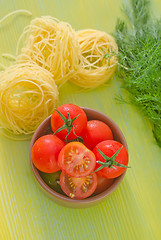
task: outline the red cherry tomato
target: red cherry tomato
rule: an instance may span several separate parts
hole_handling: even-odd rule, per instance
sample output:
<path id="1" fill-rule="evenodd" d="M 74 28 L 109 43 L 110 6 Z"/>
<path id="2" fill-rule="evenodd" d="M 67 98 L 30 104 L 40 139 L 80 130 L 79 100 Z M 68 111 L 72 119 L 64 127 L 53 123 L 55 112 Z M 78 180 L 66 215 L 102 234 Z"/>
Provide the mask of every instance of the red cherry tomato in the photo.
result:
<path id="1" fill-rule="evenodd" d="M 54 133 L 63 140 L 71 140 L 75 139 L 79 136 L 81 136 L 82 132 L 85 128 L 87 124 L 87 117 L 85 113 L 80 107 L 73 104 L 64 104 L 57 108 L 53 113 L 51 119 L 51 127 Z"/>
<path id="2" fill-rule="evenodd" d="M 103 192 L 111 186 L 114 181 L 114 179 L 110 179 L 102 177 L 98 175 L 97 176 L 97 180 L 98 184 L 97 182 L 97 187 L 94 193 L 96 195 Z"/>
<path id="3" fill-rule="evenodd" d="M 61 169 L 67 174 L 73 177 L 78 177 L 78 178 L 87 176 L 88 175 L 95 169 L 96 161 L 96 159 L 94 154 L 92 151 L 85 147 L 85 145 L 79 142 L 72 142 L 65 145 L 60 152 L 58 159 L 58 163 Z"/>
<path id="4" fill-rule="evenodd" d="M 119 176 L 126 170 L 126 166 L 128 165 L 128 153 L 125 147 L 120 143 L 116 141 L 112 140 L 107 140 L 95 145 L 97 146 L 93 149 L 93 153 L 94 153 L 96 157 L 96 161 L 105 162 L 106 162 L 104 158 L 100 153 L 99 150 L 109 158 L 110 158 L 108 164 L 109 162 L 109 166 L 106 166 L 100 170 L 96 172 L 99 175 L 106 178 L 115 178 Z M 114 160 L 115 162 L 115 164 L 111 158 L 119 149 L 121 149 L 120 151 Z M 95 168 L 96 170 L 102 165 L 97 163 Z M 125 166 L 125 167 L 120 166 L 116 166 L 120 164 L 121 164 Z"/>
<path id="5" fill-rule="evenodd" d="M 93 194 L 97 186 L 97 175 L 94 173 L 92 173 L 86 177 L 78 178 L 71 177 L 62 171 L 61 175 L 60 176 L 60 185 L 64 193 L 71 198 L 76 199 L 83 199 L 88 197 Z"/>
<path id="6" fill-rule="evenodd" d="M 85 130 L 84 130 L 82 135 L 84 142 L 84 143 L 89 149 L 93 150 L 93 149 L 98 143 L 103 141 L 106 140 L 113 140 L 113 135 L 111 130 L 109 126 L 103 122 L 98 120 L 91 120 L 87 122 L 87 126 Z"/>
<path id="7" fill-rule="evenodd" d="M 58 165 L 58 157 L 60 150 L 64 147 L 65 143 L 60 139 L 56 136 L 52 135 L 45 135 L 41 137 L 34 143 L 32 150 L 31 155 L 33 163 L 36 167 L 38 169 L 43 172 L 48 173 L 52 173 L 57 171 L 61 169 L 60 168 Z"/>

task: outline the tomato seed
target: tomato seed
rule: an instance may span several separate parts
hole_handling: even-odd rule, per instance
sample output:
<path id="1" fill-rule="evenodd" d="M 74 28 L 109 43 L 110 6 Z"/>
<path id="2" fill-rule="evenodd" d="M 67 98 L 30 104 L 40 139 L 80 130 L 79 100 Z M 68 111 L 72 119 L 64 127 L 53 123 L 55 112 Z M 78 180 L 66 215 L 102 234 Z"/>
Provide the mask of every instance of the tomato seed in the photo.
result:
<path id="1" fill-rule="evenodd" d="M 71 163 L 71 160 L 68 160 L 64 162 L 67 164 Z"/>
<path id="2" fill-rule="evenodd" d="M 91 180 L 86 180 L 86 183 L 89 184 L 90 184 Z"/>
<path id="3" fill-rule="evenodd" d="M 85 178 L 89 179 L 92 179 L 92 176 L 90 175 Z"/>
<path id="4" fill-rule="evenodd" d="M 72 159 L 71 157 L 67 157 L 65 163 L 67 164 L 71 163 Z"/>
<path id="5" fill-rule="evenodd" d="M 78 149 L 76 149 L 75 152 L 77 155 L 79 153 Z"/>
<path id="6" fill-rule="evenodd" d="M 69 188 L 70 188 L 72 192 L 74 192 L 76 188 L 75 184 L 72 183 L 74 182 L 70 182 L 69 184 Z"/>
<path id="7" fill-rule="evenodd" d="M 75 184 L 73 182 L 71 177 L 69 176 L 68 175 L 67 182 L 68 180 L 68 185 L 72 192 L 74 192 L 76 188 Z"/>
<path id="8" fill-rule="evenodd" d="M 85 183 L 84 183 L 81 188 L 82 188 L 83 192 L 87 192 L 88 188 L 87 184 Z"/>
<path id="9" fill-rule="evenodd" d="M 74 198 L 75 195 L 72 193 L 71 193 L 68 195 L 72 198 Z"/>
<path id="10" fill-rule="evenodd" d="M 79 165 L 77 165 L 73 168 L 77 171 L 78 171 L 79 167 Z"/>
<path id="11" fill-rule="evenodd" d="M 83 165 L 85 169 L 89 167 L 88 166 L 85 162 L 84 165 Z"/>
<path id="12" fill-rule="evenodd" d="M 89 164 L 90 162 L 89 158 L 86 157 L 85 159 L 85 163 Z"/>

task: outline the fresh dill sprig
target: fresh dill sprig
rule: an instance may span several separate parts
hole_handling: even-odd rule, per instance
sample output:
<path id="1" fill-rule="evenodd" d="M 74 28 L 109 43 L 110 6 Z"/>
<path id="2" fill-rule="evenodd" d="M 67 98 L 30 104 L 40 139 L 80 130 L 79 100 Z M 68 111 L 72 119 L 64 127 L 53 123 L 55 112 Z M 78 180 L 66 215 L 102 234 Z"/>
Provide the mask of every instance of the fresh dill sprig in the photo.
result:
<path id="1" fill-rule="evenodd" d="M 101 66 L 104 60 L 108 60 L 108 66 L 110 66 L 110 62 L 112 57 L 115 56 L 117 56 L 117 53 L 115 51 L 111 51 L 109 48 L 107 51 L 103 48 L 101 46 L 101 50 L 102 50 L 104 54 L 102 56 L 102 60 L 100 62 L 100 66 Z"/>
<path id="2" fill-rule="evenodd" d="M 153 133 L 159 146 L 161 147 L 161 19 L 153 19 L 150 13 L 150 2 L 146 0 L 126 0 L 123 8 L 127 19 L 126 22 L 119 19 L 118 20 L 116 25 L 115 34 L 116 41 L 118 45 L 119 51 L 119 57 L 120 65 L 125 67 L 124 68 L 120 67 L 118 69 L 118 75 L 122 78 L 123 82 L 123 86 L 129 93 L 129 97 L 128 102 L 137 106 L 147 117 L 151 122 L 153 126 Z"/>

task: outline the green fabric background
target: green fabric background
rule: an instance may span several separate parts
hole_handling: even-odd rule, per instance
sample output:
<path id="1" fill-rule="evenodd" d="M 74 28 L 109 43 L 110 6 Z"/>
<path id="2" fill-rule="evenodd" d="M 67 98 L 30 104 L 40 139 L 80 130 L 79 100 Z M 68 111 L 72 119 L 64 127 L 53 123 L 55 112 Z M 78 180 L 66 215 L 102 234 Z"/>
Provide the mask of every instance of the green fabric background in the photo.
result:
<path id="1" fill-rule="evenodd" d="M 7 240 L 107 240 L 157 240 L 161 239 L 161 213 L 160 202 L 161 198 L 160 185 L 160 169 L 161 153 L 159 148 L 156 144 L 151 131 L 151 125 L 142 115 L 136 107 L 117 103 L 114 98 L 118 93 L 127 94 L 120 88 L 121 82 L 115 77 L 114 79 L 92 91 L 85 91 L 67 82 L 60 90 L 60 104 L 71 102 L 78 105 L 95 109 L 100 111 L 106 114 L 116 122 L 124 134 L 128 143 L 131 169 L 129 169 L 122 183 L 108 199 L 102 203 L 94 207 L 86 209 L 70 209 L 59 206 L 50 200 L 40 189 L 31 171 L 29 161 L 29 147 L 30 141 L 14 141 L 0 135 L 0 240 Z M 0 0 L 0 16 L 1 18 L 10 12 L 19 9 L 26 9 L 32 12 L 32 17 L 21 14 L 14 15 L 0 25 L 0 54 L 7 53 L 15 54 L 18 39 L 24 27 L 30 23 L 31 18 L 44 15 L 50 15 L 59 19 L 70 23 L 75 30 L 87 28 L 92 28 L 105 31 L 111 33 L 114 29 L 117 17 L 123 16 L 120 10 L 121 4 L 121 0 L 27 0 L 5 0 L 7 1 Z M 161 4 L 160 0 L 156 0 L 152 2 L 152 10 L 155 16 L 159 16 L 161 12 Z M 0 62 L 7 63 L 1 56 Z"/>

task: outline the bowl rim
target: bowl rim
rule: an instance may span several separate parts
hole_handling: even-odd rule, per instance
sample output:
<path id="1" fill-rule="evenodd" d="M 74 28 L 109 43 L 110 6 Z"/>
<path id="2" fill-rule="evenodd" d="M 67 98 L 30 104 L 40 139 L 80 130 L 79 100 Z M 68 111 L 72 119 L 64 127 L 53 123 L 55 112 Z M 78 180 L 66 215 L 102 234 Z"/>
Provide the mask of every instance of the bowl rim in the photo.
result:
<path id="1" fill-rule="evenodd" d="M 85 204 L 89 203 L 96 202 L 105 198 L 105 197 L 110 195 L 120 184 L 126 173 L 127 169 L 118 177 L 116 178 L 110 187 L 101 193 L 97 194 L 98 195 L 87 197 L 89 198 L 81 199 L 72 199 L 67 196 L 61 194 L 57 192 L 52 189 L 44 182 L 35 166 L 34 165 L 32 161 L 31 154 L 32 147 L 34 143 L 38 138 L 37 139 L 37 134 L 44 124 L 48 121 L 49 121 L 52 115 L 52 114 L 46 118 L 38 127 L 34 133 L 31 140 L 30 145 L 29 153 L 30 161 L 30 165 L 33 173 L 37 181 L 43 190 L 45 190 L 50 196 L 60 200 L 64 202 L 64 201 L 70 203 L 75 204 L 73 203 L 80 204 Z M 123 146 L 128 150 L 128 146 L 125 138 L 122 132 L 116 123 L 109 117 L 103 113 L 91 108 L 81 107 L 84 110 L 88 112 L 90 112 L 98 114 L 105 118 L 116 128 L 118 132 L 120 137 L 121 137 Z"/>

